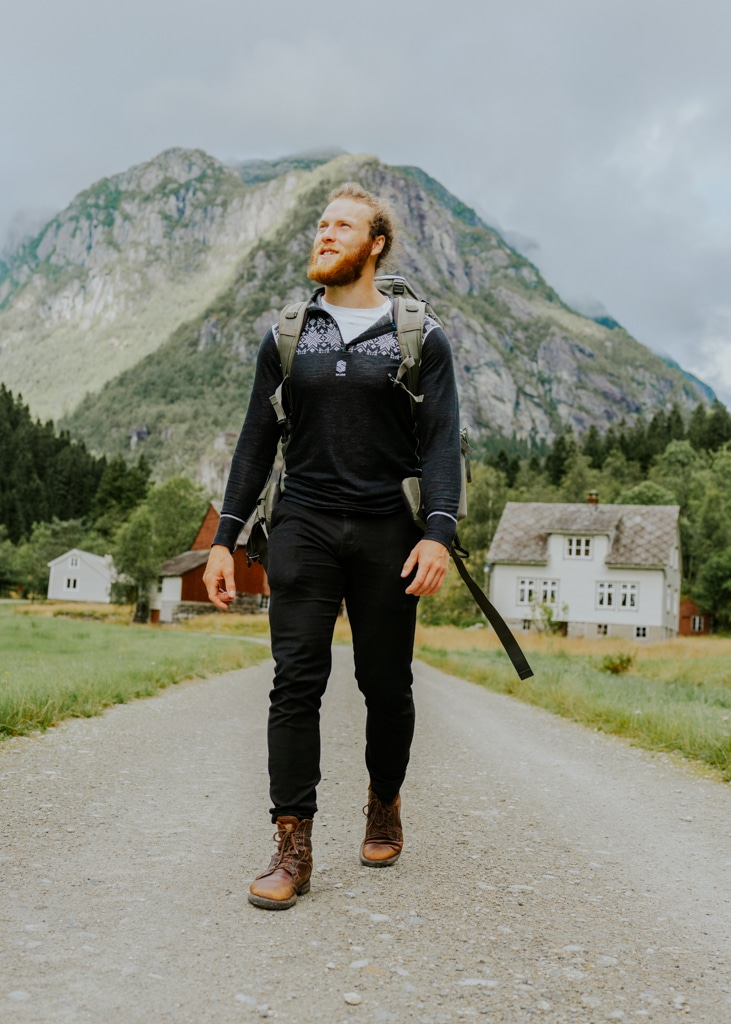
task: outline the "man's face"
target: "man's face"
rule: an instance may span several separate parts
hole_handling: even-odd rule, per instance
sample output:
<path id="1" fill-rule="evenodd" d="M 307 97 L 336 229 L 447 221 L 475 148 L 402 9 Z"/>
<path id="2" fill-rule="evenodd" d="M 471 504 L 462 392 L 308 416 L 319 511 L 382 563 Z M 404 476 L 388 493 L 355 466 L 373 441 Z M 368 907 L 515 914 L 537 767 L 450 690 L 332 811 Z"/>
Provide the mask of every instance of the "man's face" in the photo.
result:
<path id="1" fill-rule="evenodd" d="M 383 235 L 371 240 L 370 233 L 372 212 L 369 206 L 356 200 L 342 197 L 335 200 L 326 208 L 320 220 L 311 253 L 308 269 L 308 277 L 314 282 L 333 287 L 342 287 L 353 283 L 359 279 L 371 256 L 376 256 L 383 248 Z"/>

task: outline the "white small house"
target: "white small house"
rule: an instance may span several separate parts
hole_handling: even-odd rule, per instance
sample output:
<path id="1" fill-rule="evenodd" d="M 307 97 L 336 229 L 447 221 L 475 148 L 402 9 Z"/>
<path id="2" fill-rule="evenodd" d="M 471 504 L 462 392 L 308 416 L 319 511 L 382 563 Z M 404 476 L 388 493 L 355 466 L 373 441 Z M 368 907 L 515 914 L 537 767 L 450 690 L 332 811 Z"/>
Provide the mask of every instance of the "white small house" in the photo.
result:
<path id="1" fill-rule="evenodd" d="M 655 641 L 674 636 L 678 633 L 681 566 L 678 506 L 602 505 L 591 501 L 587 504 L 507 503 L 486 559 L 490 578 L 490 597 L 513 629 L 537 629 L 548 616 L 570 636 L 610 636 Z"/>
<path id="2" fill-rule="evenodd" d="M 47 599 L 106 603 L 110 602 L 111 583 L 114 577 L 114 569 L 111 555 L 101 556 L 77 549 L 72 549 L 48 563 L 50 570 Z"/>

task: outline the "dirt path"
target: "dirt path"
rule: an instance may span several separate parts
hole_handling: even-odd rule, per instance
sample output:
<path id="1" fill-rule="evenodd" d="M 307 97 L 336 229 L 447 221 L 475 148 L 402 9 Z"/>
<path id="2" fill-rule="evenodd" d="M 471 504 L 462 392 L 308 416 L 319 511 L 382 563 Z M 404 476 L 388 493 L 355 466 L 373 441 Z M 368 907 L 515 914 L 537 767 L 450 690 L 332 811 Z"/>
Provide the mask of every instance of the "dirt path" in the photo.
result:
<path id="1" fill-rule="evenodd" d="M 285 914 L 256 910 L 245 901 L 248 880 L 267 863 L 271 851 L 264 738 L 270 664 L 171 689 L 158 698 L 116 708 L 100 719 L 73 722 L 37 739 L 11 741 L 0 746 L 0 1021 L 4 1024 L 159 1024 L 225 1024 L 270 1018 L 305 1024 L 358 1021 L 432 1024 L 471 1019 L 519 1024 L 523 1022 L 684 1021 L 726 1024 L 731 1021 L 731 790 L 643 752 L 420 665 L 417 669 L 418 735 L 404 798 L 407 847 L 397 867 L 375 872 L 357 863 L 366 783 L 362 761 L 363 713 L 347 649 L 338 648 L 323 717 L 324 773 L 314 837 L 316 864 L 312 893 Z M 344 994 L 357 993 L 360 1005 L 347 1005 Z"/>

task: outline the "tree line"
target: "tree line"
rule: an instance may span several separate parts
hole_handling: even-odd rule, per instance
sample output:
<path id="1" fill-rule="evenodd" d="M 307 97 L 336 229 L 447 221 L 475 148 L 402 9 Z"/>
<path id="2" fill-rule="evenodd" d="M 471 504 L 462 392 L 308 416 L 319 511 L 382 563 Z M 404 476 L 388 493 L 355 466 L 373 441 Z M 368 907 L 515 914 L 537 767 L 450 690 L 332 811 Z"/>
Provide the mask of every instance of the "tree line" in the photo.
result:
<path id="1" fill-rule="evenodd" d="M 21 396 L 14 397 L 4 385 L 0 385 L 0 471 L 3 483 L 0 492 L 0 593 L 14 593 L 29 597 L 46 596 L 49 575 L 48 562 L 74 547 L 96 554 L 112 553 L 116 569 L 124 578 L 115 585 L 117 598 L 138 601 L 138 618 L 147 619 L 147 594 L 163 561 L 187 549 L 199 526 L 208 501 L 204 492 L 186 477 L 174 477 L 157 486 L 151 481 L 152 469 L 143 454 L 133 466 L 120 455 L 110 460 L 90 454 L 83 443 L 75 442 L 66 431 L 57 432 L 51 422 L 34 421 Z"/>
<path id="2" fill-rule="evenodd" d="M 552 441 L 490 437 L 474 451 L 468 517 L 460 527 L 461 540 L 472 553 L 472 572 L 480 571 L 506 501 L 585 502 L 589 490 L 598 491 L 600 503 L 679 504 L 685 591 L 715 616 L 720 628 L 731 628 L 731 415 L 720 402 L 698 406 L 687 418 L 677 406 L 658 412 L 648 421 L 619 422 L 602 433 L 592 426 L 580 437 L 567 428 Z M 124 596 L 137 596 L 139 617 L 145 617 L 144 599 L 162 561 L 188 548 L 205 511 L 208 497 L 186 477 L 175 477 L 153 486 L 150 466 L 143 456 L 132 466 L 120 455 L 110 460 L 95 457 L 63 431 L 57 433 L 51 423 L 34 422 L 26 406 L 0 384 L 0 471 L 3 475 L 0 503 L 0 593 L 46 594 L 49 561 L 74 546 L 99 554 L 113 553 L 117 569 L 131 582 Z M 466 624 L 479 618 L 465 588 L 451 580 L 440 595 L 422 603 L 421 614 L 426 621 Z"/>

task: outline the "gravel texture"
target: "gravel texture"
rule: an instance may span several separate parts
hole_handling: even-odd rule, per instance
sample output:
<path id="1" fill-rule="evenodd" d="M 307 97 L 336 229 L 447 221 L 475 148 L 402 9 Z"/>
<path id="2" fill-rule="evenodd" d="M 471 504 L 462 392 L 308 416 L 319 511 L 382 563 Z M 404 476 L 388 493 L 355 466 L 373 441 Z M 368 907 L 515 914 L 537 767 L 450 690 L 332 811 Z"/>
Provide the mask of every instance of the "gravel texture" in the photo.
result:
<path id="1" fill-rule="evenodd" d="M 70 722 L 45 735 L 0 745 L 0 1021 L 4 1024 L 159 1024 L 224 1024 L 272 1019 L 307 1024 L 414 1022 L 429 1024 L 475 1019 L 510 1024 L 526 1022 L 685 1021 L 725 1024 L 731 1020 L 731 790 L 659 757 L 417 664 L 417 736 L 403 797 L 406 847 L 397 866 L 376 871 L 358 864 L 367 783 L 362 758 L 363 711 L 347 648 L 335 648 L 334 672 L 323 710 L 323 780 L 314 832 L 315 862 L 312 891 L 286 913 L 257 910 L 246 901 L 248 883 L 269 861 L 273 828 L 268 820 L 265 727 L 271 664 L 172 688 L 156 698 L 118 707 L 97 719 Z"/>

